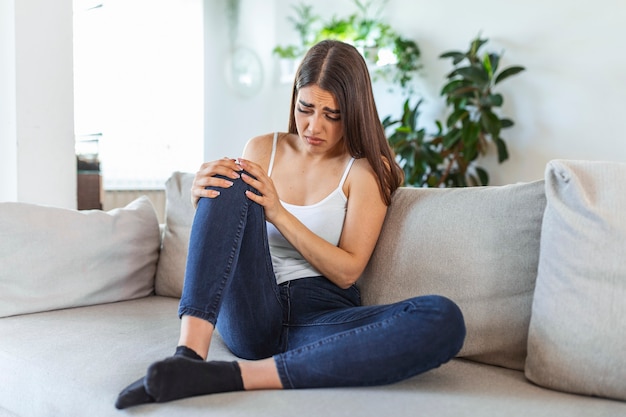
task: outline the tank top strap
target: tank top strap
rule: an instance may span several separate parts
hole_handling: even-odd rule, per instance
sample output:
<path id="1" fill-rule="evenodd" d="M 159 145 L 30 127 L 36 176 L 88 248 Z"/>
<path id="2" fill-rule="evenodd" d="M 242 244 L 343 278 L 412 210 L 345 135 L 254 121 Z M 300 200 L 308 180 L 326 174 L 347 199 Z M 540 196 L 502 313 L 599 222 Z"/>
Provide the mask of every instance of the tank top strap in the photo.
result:
<path id="1" fill-rule="evenodd" d="M 274 133 L 272 149 L 267 175 L 268 173 L 268 177 L 271 177 L 271 175 L 273 168 L 277 146 L 278 132 Z"/>
<path id="2" fill-rule="evenodd" d="M 348 163 L 341 179 L 338 188 L 341 189 L 342 189 L 352 165 L 354 163 L 355 159 L 353 156 Z"/>

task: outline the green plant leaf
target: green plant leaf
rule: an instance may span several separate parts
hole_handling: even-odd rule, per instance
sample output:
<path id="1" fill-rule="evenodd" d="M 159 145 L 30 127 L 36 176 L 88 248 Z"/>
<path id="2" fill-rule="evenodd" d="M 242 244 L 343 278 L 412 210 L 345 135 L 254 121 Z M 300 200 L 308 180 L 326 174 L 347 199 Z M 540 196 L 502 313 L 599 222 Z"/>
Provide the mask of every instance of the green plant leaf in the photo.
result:
<path id="1" fill-rule="evenodd" d="M 467 151 L 467 148 L 470 147 L 477 148 L 478 139 L 481 128 L 479 124 L 475 122 L 472 122 L 464 124 L 463 129 L 463 135 L 464 151 Z"/>
<path id="2" fill-rule="evenodd" d="M 478 37 L 472 41 L 470 46 L 470 50 L 468 54 L 469 55 L 477 56 L 478 52 L 483 45 L 488 42 L 488 39 L 480 39 L 480 37 Z"/>
<path id="3" fill-rule="evenodd" d="M 479 185 L 485 186 L 488 185 L 489 181 L 489 176 L 487 171 L 482 168 L 477 166 L 475 169 L 479 180 Z"/>
<path id="4" fill-rule="evenodd" d="M 485 97 L 481 98 L 480 103 L 481 101 L 481 106 L 488 107 L 500 107 L 503 103 L 503 98 L 501 94 L 490 94 Z"/>
<path id="5" fill-rule="evenodd" d="M 477 93 L 479 93 L 480 89 L 473 85 L 468 85 L 457 89 L 453 92 L 447 95 L 447 103 L 452 104 L 454 108 L 464 108 L 476 99 Z"/>
<path id="6" fill-rule="evenodd" d="M 463 79 L 455 79 L 445 84 L 441 91 L 441 95 L 452 94 L 456 94 L 454 93 L 458 90 L 472 85 L 472 84 L 469 80 Z"/>
<path id="7" fill-rule="evenodd" d="M 499 65 L 500 59 L 500 55 L 495 53 L 489 53 L 488 55 L 491 68 L 492 68 L 491 77 L 492 78 L 493 76 L 497 71 Z"/>
<path id="8" fill-rule="evenodd" d="M 480 67 L 472 66 L 466 67 L 461 67 L 454 70 L 447 78 L 452 78 L 458 76 L 469 80 L 481 86 L 482 87 L 489 82 L 489 78 L 484 68 Z"/>
<path id="9" fill-rule="evenodd" d="M 454 128 L 455 129 L 451 129 L 448 133 L 443 136 L 443 144 L 444 148 L 449 149 L 455 145 L 459 142 L 462 136 L 462 133 L 460 129 Z"/>
<path id="10" fill-rule="evenodd" d="M 465 161 L 470 162 L 477 158 L 478 154 L 476 147 L 470 147 L 464 149 L 463 158 Z"/>
<path id="11" fill-rule="evenodd" d="M 507 78 L 514 75 L 519 73 L 525 70 L 525 68 L 521 66 L 512 66 L 503 70 L 496 78 L 494 84 L 497 84 Z"/>
<path id="12" fill-rule="evenodd" d="M 427 186 L 432 188 L 437 186 L 439 180 L 436 176 L 432 175 L 429 175 L 425 183 Z"/>
<path id="13" fill-rule="evenodd" d="M 469 113 L 467 110 L 463 109 L 458 109 L 453 112 L 448 118 L 446 123 L 448 127 L 454 127 L 457 123 L 458 122 L 463 120 L 467 118 L 469 118 Z"/>
<path id="14" fill-rule="evenodd" d="M 448 58 L 452 58 L 453 60 L 453 65 L 455 66 L 466 58 L 466 54 L 456 51 L 450 51 L 440 55 L 439 58 L 443 59 Z"/>
<path id="15" fill-rule="evenodd" d="M 503 139 L 498 137 L 495 141 L 497 147 L 498 153 L 498 162 L 501 163 L 508 159 L 509 156 L 506 144 Z"/>
<path id="16" fill-rule="evenodd" d="M 392 119 L 392 115 L 388 115 L 383 119 L 381 123 L 382 123 L 383 127 L 385 130 L 390 127 L 399 122 L 398 120 L 394 120 Z"/>
<path id="17" fill-rule="evenodd" d="M 489 79 L 493 78 L 493 74 L 494 70 L 492 66 L 492 62 L 489 54 L 485 54 L 483 58 L 483 67 L 487 74 L 488 78 Z"/>
<path id="18" fill-rule="evenodd" d="M 276 55 L 282 58 L 289 58 L 293 59 L 298 57 L 299 56 L 301 52 L 299 48 L 298 47 L 294 45 L 282 46 L 279 45 L 274 48 L 272 52 Z"/>
<path id="19" fill-rule="evenodd" d="M 480 121 L 483 129 L 487 131 L 494 139 L 499 137 L 499 135 L 501 128 L 501 124 L 500 120 L 498 116 L 492 112 L 488 110 L 484 110 L 481 114 Z"/>
<path id="20" fill-rule="evenodd" d="M 506 118 L 502 118 L 501 120 L 500 118 L 501 128 L 508 128 L 513 126 L 514 124 L 513 120 Z"/>
<path id="21" fill-rule="evenodd" d="M 443 126 L 441 122 L 442 121 L 436 120 L 435 123 L 438 129 L 438 133 L 437 131 L 436 136 L 440 136 L 442 134 L 443 130 Z"/>
<path id="22" fill-rule="evenodd" d="M 479 153 L 478 144 L 479 135 L 480 131 L 480 125 L 477 123 L 466 123 L 463 128 L 463 158 L 466 162 L 470 162 L 477 158 Z"/>
<path id="23" fill-rule="evenodd" d="M 468 184 L 465 177 L 466 176 L 459 172 L 455 172 L 451 175 L 450 176 L 448 182 L 447 180 L 447 185 L 450 186 L 464 187 L 468 186 Z"/>

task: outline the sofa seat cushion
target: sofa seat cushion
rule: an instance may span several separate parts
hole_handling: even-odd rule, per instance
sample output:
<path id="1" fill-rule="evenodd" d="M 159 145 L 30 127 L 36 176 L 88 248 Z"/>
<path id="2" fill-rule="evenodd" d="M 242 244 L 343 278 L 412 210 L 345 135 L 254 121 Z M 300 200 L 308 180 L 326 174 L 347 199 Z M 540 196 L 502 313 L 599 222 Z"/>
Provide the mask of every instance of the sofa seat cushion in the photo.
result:
<path id="1" fill-rule="evenodd" d="M 177 338 L 180 323 L 176 313 L 178 300 L 173 298 L 152 296 L 123 302 L 4 318 L 0 322 L 0 407 L 22 417 L 91 417 L 126 415 L 206 417 L 253 416 L 289 417 L 294 416 L 406 416 L 425 415 L 446 417 L 473 416 L 541 417 L 606 416 L 626 415 L 626 403 L 566 394 L 541 388 L 527 382 L 522 372 L 461 360 L 454 360 L 433 371 L 393 385 L 379 387 L 277 391 L 240 392 L 197 397 L 163 404 L 144 405 L 119 412 L 113 405 L 120 390 L 145 373 L 147 366 L 154 361 L 172 354 Z M 210 359 L 229 360 L 235 359 L 216 335 L 210 350 Z"/>
<path id="2" fill-rule="evenodd" d="M 147 296 L 154 291 L 154 282 L 161 238 L 156 212 L 147 197 L 141 197 L 124 207 L 106 212 L 98 210 L 81 211 L 24 203 L 0 203 L 0 317 L 21 314 L 125 300 Z"/>
<path id="3" fill-rule="evenodd" d="M 396 191 L 372 258 L 359 282 L 364 304 L 386 304 L 413 296 L 432 294 L 444 295 L 456 302 L 464 314 L 467 330 L 466 342 L 459 355 L 467 358 L 523 371 L 526 353 L 528 328 L 537 269 L 542 218 L 545 207 L 544 186 L 542 181 L 502 186 L 437 189 L 403 188 Z"/>

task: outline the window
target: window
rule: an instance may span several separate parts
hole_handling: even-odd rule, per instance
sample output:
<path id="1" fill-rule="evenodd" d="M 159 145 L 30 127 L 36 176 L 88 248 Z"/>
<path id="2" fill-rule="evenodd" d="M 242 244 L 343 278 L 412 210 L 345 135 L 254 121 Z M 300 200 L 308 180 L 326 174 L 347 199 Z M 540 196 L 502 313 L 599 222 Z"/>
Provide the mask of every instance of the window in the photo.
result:
<path id="1" fill-rule="evenodd" d="M 196 171 L 203 159 L 203 111 L 204 93 L 203 11 L 202 0 L 74 0 L 75 128 L 77 139 L 99 137 L 97 146 L 104 189 L 147 189 L 164 188 L 164 183 L 173 171 Z"/>

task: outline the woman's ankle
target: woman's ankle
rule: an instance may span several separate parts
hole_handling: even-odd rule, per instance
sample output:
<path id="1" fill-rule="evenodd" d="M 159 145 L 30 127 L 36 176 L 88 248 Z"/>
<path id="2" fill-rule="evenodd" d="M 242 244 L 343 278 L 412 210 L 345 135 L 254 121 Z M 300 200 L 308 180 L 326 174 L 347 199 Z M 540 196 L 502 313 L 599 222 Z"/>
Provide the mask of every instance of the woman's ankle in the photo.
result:
<path id="1" fill-rule="evenodd" d="M 178 346 L 184 346 L 190 349 L 200 356 L 204 361 L 207 358 L 214 328 L 213 324 L 205 320 L 190 316 L 183 316 L 181 320 L 181 328 Z"/>
<path id="2" fill-rule="evenodd" d="M 238 362 L 241 373 L 243 384 L 245 390 L 278 389 L 283 389 L 283 385 L 280 379 L 276 365 L 273 358 L 266 359 L 255 361 L 240 361 Z"/>

